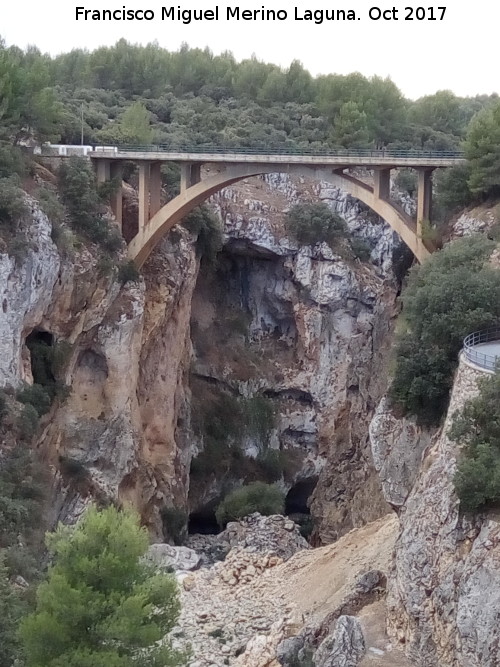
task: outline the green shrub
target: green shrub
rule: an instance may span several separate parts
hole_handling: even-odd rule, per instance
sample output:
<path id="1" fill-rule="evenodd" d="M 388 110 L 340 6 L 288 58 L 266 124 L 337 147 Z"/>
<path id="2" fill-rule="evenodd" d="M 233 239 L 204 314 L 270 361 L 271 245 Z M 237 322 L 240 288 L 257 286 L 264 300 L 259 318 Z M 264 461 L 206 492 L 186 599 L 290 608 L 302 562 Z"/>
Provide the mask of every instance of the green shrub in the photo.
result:
<path id="1" fill-rule="evenodd" d="M 128 262 L 120 264 L 118 271 L 118 279 L 121 284 L 124 285 L 129 282 L 137 283 L 140 279 L 140 274 L 134 262 L 129 260 Z"/>
<path id="2" fill-rule="evenodd" d="M 500 100 L 492 104 L 475 115 L 468 128 L 465 146 L 465 151 L 469 167 L 468 187 L 473 194 L 482 198 L 500 195 L 500 154 L 498 150 L 500 139 Z"/>
<path id="3" fill-rule="evenodd" d="M 223 245 L 223 235 L 222 224 L 219 218 L 204 204 L 191 212 L 183 221 L 183 226 L 189 231 L 197 236 L 197 250 L 198 254 L 210 262 L 214 262 L 217 255 L 221 250 Z"/>
<path id="4" fill-rule="evenodd" d="M 20 591 L 12 586 L 9 580 L 9 571 L 4 562 L 4 556 L 0 551 L 0 665 L 7 667 L 14 664 L 18 664 L 17 659 L 19 655 L 19 646 L 18 627 L 24 611 Z"/>
<path id="5" fill-rule="evenodd" d="M 99 245 L 108 252 L 114 253 L 122 247 L 123 241 L 116 229 L 112 227 L 104 217 L 104 209 L 95 176 L 91 166 L 83 158 L 71 157 L 60 166 L 59 173 L 59 185 L 62 200 L 69 213 L 69 220 L 77 233 L 81 234 L 92 242 Z"/>
<path id="6" fill-rule="evenodd" d="M 0 178 L 0 226 L 11 232 L 15 230 L 15 223 L 27 212 L 27 207 L 24 193 L 15 178 Z"/>
<path id="7" fill-rule="evenodd" d="M 37 429 L 39 416 L 37 411 L 34 406 L 30 404 L 26 404 L 19 415 L 18 426 L 21 438 L 26 441 L 30 441 L 35 434 Z"/>
<path id="8" fill-rule="evenodd" d="M 324 203 L 314 203 L 312 204 L 300 204 L 292 207 L 286 216 L 285 222 L 287 231 L 296 241 L 302 244 L 311 245 L 322 242 L 326 242 L 333 247 L 341 239 L 346 237 L 347 233 L 347 226 L 343 219 L 337 214 L 331 211 L 329 207 Z"/>
<path id="9" fill-rule="evenodd" d="M 38 417 L 40 417 L 49 411 L 52 401 L 51 397 L 45 387 L 40 384 L 36 384 L 31 385 L 27 385 L 17 393 L 17 400 L 34 408 Z"/>
<path id="10" fill-rule="evenodd" d="M 454 480 L 456 491 L 463 509 L 473 511 L 486 504 L 500 501 L 500 375 L 497 373 L 480 380 L 479 386 L 480 390 L 479 395 L 467 402 L 461 412 L 453 415 L 453 423 L 449 433 L 450 438 L 463 446 Z"/>
<path id="11" fill-rule="evenodd" d="M 369 261 L 371 257 L 371 251 L 369 246 L 364 240 L 356 238 L 352 238 L 350 242 L 351 247 L 354 257 L 365 263 Z"/>
<path id="12" fill-rule="evenodd" d="M 22 545 L 34 546 L 35 541 L 39 547 L 37 535 L 43 525 L 44 503 L 48 496 L 48 490 L 50 483 L 47 472 L 27 443 L 19 442 L 11 450 L 7 450 L 2 456 L 0 471 L 0 549 L 8 549 L 19 545 L 19 536 L 22 536 Z M 34 415 L 34 420 L 39 419 L 31 406 L 26 406 Z M 15 573 L 15 568 L 10 571 Z"/>
<path id="13" fill-rule="evenodd" d="M 418 186 L 417 181 L 417 175 L 415 170 L 409 169 L 399 169 L 395 179 L 395 184 L 398 189 L 413 198 L 416 195 Z"/>
<path id="14" fill-rule="evenodd" d="M 433 207 L 434 219 L 446 220 L 453 214 L 471 205 L 474 201 L 474 197 L 471 192 L 468 184 L 470 176 L 470 163 L 453 167 L 449 169 L 439 170 L 435 180 L 435 184 L 436 194 Z"/>
<path id="15" fill-rule="evenodd" d="M 7 178 L 15 174 L 19 176 L 24 176 L 27 172 L 27 161 L 20 148 L 12 145 L 12 144 L 0 140 L 0 178 Z"/>
<path id="16" fill-rule="evenodd" d="M 265 450 L 260 452 L 257 457 L 256 460 L 259 466 L 262 477 L 265 481 L 270 483 L 278 481 L 283 475 L 285 468 L 285 452 L 274 449 L 266 448 Z"/>
<path id="17" fill-rule="evenodd" d="M 216 511 L 216 517 L 220 526 L 224 527 L 228 522 L 236 520 L 253 513 L 258 512 L 263 515 L 282 514 L 284 510 L 284 494 L 278 487 L 260 482 L 255 482 L 236 490 L 227 495 L 219 505 Z"/>
<path id="18" fill-rule="evenodd" d="M 420 423 L 436 424 L 446 409 L 453 374 L 464 337 L 470 332 L 493 325 L 500 319 L 500 272 L 487 265 L 486 259 L 496 245 L 482 236 L 457 240 L 431 256 L 425 263 L 411 271 L 407 286 L 403 293 L 403 308 L 402 317 L 407 326 L 398 336 L 396 346 L 396 364 L 394 377 L 390 390 L 391 398 L 407 413 L 416 415 Z"/>
<path id="19" fill-rule="evenodd" d="M 242 417 L 244 421 L 244 428 L 245 434 L 257 439 L 262 447 L 266 447 L 271 432 L 275 425 L 276 417 L 275 409 L 272 401 L 267 397 L 260 395 L 256 395 L 241 400 L 240 404 L 242 408 Z"/>
<path id="20" fill-rule="evenodd" d="M 38 190 L 37 197 L 40 207 L 52 224 L 53 232 L 54 228 L 59 229 L 58 225 L 64 220 L 65 213 L 64 209 L 55 192 L 46 187 L 42 187 Z M 55 234 L 57 237 L 57 232 Z"/>

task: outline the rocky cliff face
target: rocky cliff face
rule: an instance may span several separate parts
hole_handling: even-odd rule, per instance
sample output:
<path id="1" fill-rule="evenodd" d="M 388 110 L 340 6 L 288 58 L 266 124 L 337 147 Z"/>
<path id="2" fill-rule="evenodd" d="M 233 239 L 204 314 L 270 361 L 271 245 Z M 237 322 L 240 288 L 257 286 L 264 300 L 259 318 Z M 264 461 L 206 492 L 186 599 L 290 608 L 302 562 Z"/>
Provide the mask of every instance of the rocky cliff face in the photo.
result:
<path id="1" fill-rule="evenodd" d="M 225 224 L 226 244 L 216 271 L 202 268 L 193 298 L 192 325 L 195 357 L 193 367 L 196 382 L 192 386 L 195 398 L 221 390 L 235 396 L 266 397 L 272 404 L 277 417 L 268 447 L 286 458 L 281 482 L 289 493 L 289 506 L 304 509 L 308 496 L 315 487 L 310 508 L 317 523 L 316 540 L 330 542 L 343 532 L 374 518 L 387 510 L 373 466 L 367 436 L 368 421 L 384 388 L 384 372 L 395 309 L 396 285 L 383 270 L 391 249 L 391 235 L 380 222 L 362 218 L 362 212 L 352 200 L 326 184 L 280 175 L 250 180 L 225 191 L 215 200 Z M 341 213 L 371 243 L 374 256 L 380 260 L 379 267 L 346 260 L 326 246 L 299 247 L 285 234 L 284 213 L 292 204 L 315 199 L 319 195 Z M 203 480 L 191 477 L 191 510 L 206 512 L 223 488 L 240 483 L 242 471 L 225 469 Z M 259 444 L 247 436 L 242 445 L 247 457 L 259 460 Z M 201 451 L 205 444 L 201 438 L 197 444 Z"/>
<path id="2" fill-rule="evenodd" d="M 63 341 L 70 346 L 63 381 L 72 389 L 66 401 L 56 401 L 49 414 L 42 419 L 38 434 L 39 446 L 57 476 L 53 519 L 74 520 L 92 497 L 131 501 L 141 512 L 155 534 L 162 534 L 159 507 L 187 495 L 186 459 L 190 444 L 185 440 L 183 419 L 189 424 L 184 393 L 190 353 L 189 330 L 190 300 L 196 277 L 197 265 L 192 238 L 182 229 L 171 239 L 166 239 L 145 272 L 143 282 L 122 287 L 101 264 L 98 250 L 74 245 L 60 253 L 51 238 L 51 223 L 31 199 L 32 212 L 22 225 L 26 251 L 17 260 L 5 254 L 0 256 L 2 310 L 0 316 L 0 385 L 17 387 L 23 381 L 32 383 L 30 352 L 26 344 L 29 335 L 41 335 L 54 346 Z M 161 413 L 161 423 L 153 416 Z"/>
<path id="3" fill-rule="evenodd" d="M 404 648 L 412 663 L 422 667 L 437 667 L 443 665 L 451 667 L 492 667 L 499 664 L 500 656 L 497 618 L 500 611 L 500 526 L 495 512 L 490 512 L 473 520 L 459 512 L 459 502 L 452 486 L 458 452 L 456 443 L 451 442 L 447 435 L 454 413 L 461 410 L 465 402 L 477 393 L 477 381 L 484 373 L 471 367 L 462 359 L 456 376 L 447 418 L 441 431 L 433 435 L 418 431 L 413 423 L 393 421 L 384 416 L 383 408 L 379 409 L 372 423 L 372 443 L 375 461 L 386 455 L 382 469 L 385 475 L 384 491 L 388 501 L 400 506 L 400 532 L 395 547 L 393 568 L 388 580 L 388 625 L 391 636 Z M 404 456 L 409 474 L 402 476 L 400 456 L 390 459 L 394 452 L 411 451 L 410 438 L 416 445 L 413 461 Z M 424 453 L 421 462 L 417 460 L 417 452 Z"/>
<path id="4" fill-rule="evenodd" d="M 219 195 L 214 202 L 224 221 L 225 247 L 216 270 L 203 264 L 200 274 L 193 238 L 180 227 L 164 240 L 145 267 L 142 281 L 120 286 L 96 249 L 72 242 L 60 252 L 51 238 L 51 223 L 31 199 L 32 214 L 23 222 L 28 245 L 24 257 L 0 256 L 0 386 L 18 386 L 22 381 L 33 382 L 27 337 L 40 335 L 53 346 L 63 341 L 70 346 L 62 380 L 72 389 L 66 400 L 57 401 L 40 425 L 37 442 L 56 475 L 55 519 L 74 520 L 93 496 L 132 502 L 157 538 L 163 535 L 166 508 L 197 511 L 239 481 L 262 476 L 262 467 L 250 465 L 259 458 L 259 438 L 247 432 L 239 441 L 251 471 L 190 478 L 190 461 L 207 444 L 191 425 L 193 408 L 196 417 L 198 401 L 220 391 L 249 400 L 258 395 L 271 404 L 276 417 L 267 446 L 273 452 L 286 455 L 265 465 L 290 494 L 288 511 L 303 510 L 315 486 L 311 510 L 317 520 L 316 540 L 325 542 L 385 512 L 386 506 L 373 468 L 366 434 L 368 421 L 383 391 L 383 374 L 389 342 L 396 290 L 388 268 L 393 247 L 393 233 L 344 194 L 324 183 L 278 175 L 245 181 Z M 298 248 L 284 233 L 283 214 L 292 204 L 319 198 L 326 200 L 371 247 L 372 265 L 343 259 L 325 245 Z"/>

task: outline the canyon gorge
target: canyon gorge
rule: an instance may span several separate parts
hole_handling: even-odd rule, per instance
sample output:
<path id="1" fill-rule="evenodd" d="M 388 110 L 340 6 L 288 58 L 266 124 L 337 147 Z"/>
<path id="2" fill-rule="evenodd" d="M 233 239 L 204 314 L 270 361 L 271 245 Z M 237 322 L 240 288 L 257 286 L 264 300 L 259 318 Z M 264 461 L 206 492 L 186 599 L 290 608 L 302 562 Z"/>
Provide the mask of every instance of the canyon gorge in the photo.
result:
<path id="1" fill-rule="evenodd" d="M 60 379 L 69 389 L 39 421 L 35 446 L 51 472 L 50 524 L 76 522 L 92 501 L 135 507 L 155 544 L 186 544 L 201 553 L 208 544 L 227 557 L 190 574 L 191 566 L 176 565 L 184 602 L 178 637 L 187 633 L 197 650 L 192 667 L 307 665 L 329 666 L 390 665 L 493 667 L 500 659 L 495 619 L 500 611 L 500 538 L 495 510 L 470 520 L 461 515 L 452 482 L 458 449 L 447 436 L 452 414 L 477 392 L 477 373 L 462 361 L 456 376 L 447 420 L 441 428 L 428 428 L 392 412 L 386 396 L 402 274 L 412 260 L 387 224 L 345 193 L 326 182 L 278 174 L 244 180 L 214 196 L 209 204 L 223 224 L 223 246 L 215 261 L 200 256 L 195 236 L 179 224 L 158 246 L 137 280 L 121 284 L 102 263 L 94 247 L 77 243 L 69 249 L 54 244 L 51 221 L 34 197 L 27 194 L 28 209 L 20 225 L 28 248 L 21 258 L 0 250 L 0 385 L 5 388 L 33 384 L 35 373 L 33 350 L 37 343 L 65 351 Z M 219 531 L 215 507 L 229 491 L 256 480 L 276 482 L 286 495 L 285 513 L 309 529 L 309 545 L 293 522 L 278 519 L 268 541 L 251 548 Z M 369 255 L 363 261 L 335 252 L 328 244 L 301 245 L 286 235 L 284 215 L 294 204 L 321 200 L 346 221 L 351 236 L 363 243 Z M 461 215 L 453 229 L 456 237 L 483 230 L 493 221 L 487 210 Z M 214 434 L 223 424 L 224 448 L 214 451 Z M 138 203 L 131 187 L 125 201 L 132 216 Z M 257 520 L 255 534 L 267 530 Z M 280 551 L 294 535 L 289 552 Z"/>

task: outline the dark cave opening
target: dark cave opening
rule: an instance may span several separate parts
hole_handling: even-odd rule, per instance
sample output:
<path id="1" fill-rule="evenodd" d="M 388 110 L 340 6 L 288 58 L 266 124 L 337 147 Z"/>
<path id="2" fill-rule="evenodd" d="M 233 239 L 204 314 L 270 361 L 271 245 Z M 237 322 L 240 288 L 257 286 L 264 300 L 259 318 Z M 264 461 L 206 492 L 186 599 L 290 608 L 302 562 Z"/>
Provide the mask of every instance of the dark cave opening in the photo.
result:
<path id="1" fill-rule="evenodd" d="M 26 345 L 29 350 L 31 359 L 31 369 L 34 383 L 39 384 L 45 387 L 50 387 L 55 383 L 55 379 L 53 371 L 53 352 L 54 338 L 51 333 L 43 330 L 33 330 L 26 338 Z"/>
<path id="2" fill-rule="evenodd" d="M 300 480 L 293 485 L 288 492 L 285 499 L 285 515 L 310 515 L 310 509 L 308 505 L 308 501 L 319 479 L 316 477 Z"/>
<path id="3" fill-rule="evenodd" d="M 188 533 L 193 534 L 214 535 L 220 533 L 221 529 L 217 521 L 215 514 L 215 505 L 210 505 L 199 508 L 197 511 L 190 513 L 188 520 Z"/>

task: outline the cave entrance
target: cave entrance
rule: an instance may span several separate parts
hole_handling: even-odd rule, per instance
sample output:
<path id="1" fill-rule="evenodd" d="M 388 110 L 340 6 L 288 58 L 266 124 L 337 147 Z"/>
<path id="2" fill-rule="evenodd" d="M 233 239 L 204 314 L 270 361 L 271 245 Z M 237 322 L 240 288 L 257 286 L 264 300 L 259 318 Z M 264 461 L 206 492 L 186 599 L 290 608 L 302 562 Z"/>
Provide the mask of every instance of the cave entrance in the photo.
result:
<path id="1" fill-rule="evenodd" d="M 285 515 L 310 515 L 310 509 L 308 505 L 308 501 L 317 483 L 318 479 L 316 476 L 298 481 L 291 487 L 286 496 L 285 501 Z"/>
<path id="2" fill-rule="evenodd" d="M 50 387 L 54 385 L 55 379 L 53 372 L 53 352 L 54 338 L 51 333 L 43 330 L 33 330 L 27 337 L 25 343 L 30 353 L 31 361 L 31 369 L 34 383 L 39 384 L 45 387 Z"/>
<path id="3" fill-rule="evenodd" d="M 191 513 L 188 520 L 188 534 L 195 534 L 212 535 L 219 534 L 221 530 L 215 515 L 215 504 L 200 508 L 196 511 Z"/>

